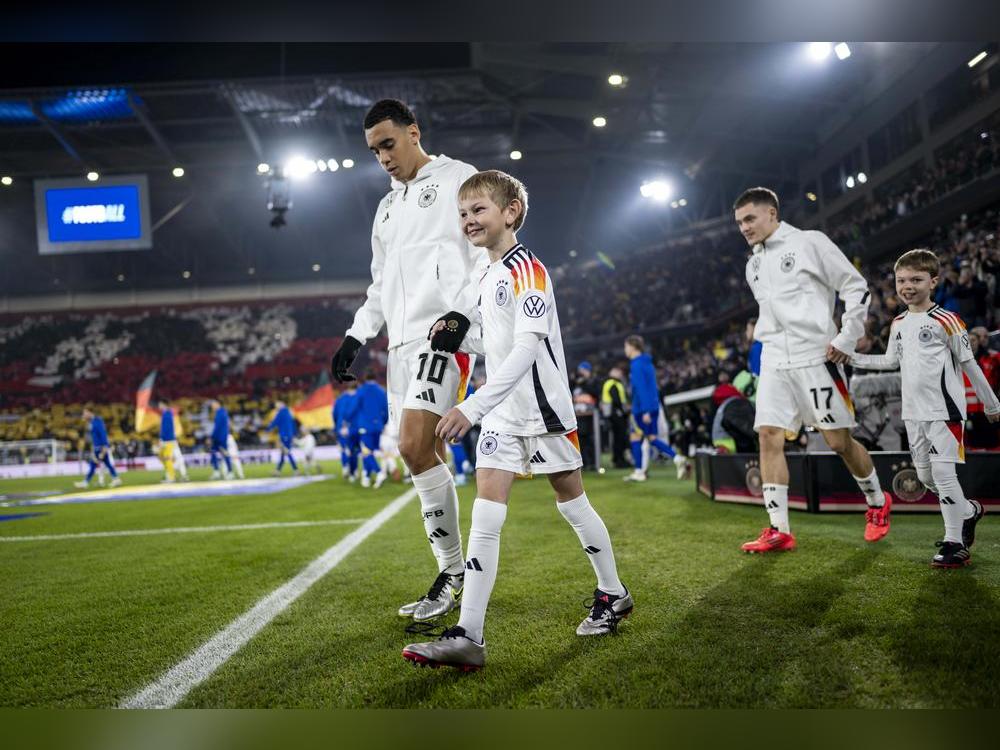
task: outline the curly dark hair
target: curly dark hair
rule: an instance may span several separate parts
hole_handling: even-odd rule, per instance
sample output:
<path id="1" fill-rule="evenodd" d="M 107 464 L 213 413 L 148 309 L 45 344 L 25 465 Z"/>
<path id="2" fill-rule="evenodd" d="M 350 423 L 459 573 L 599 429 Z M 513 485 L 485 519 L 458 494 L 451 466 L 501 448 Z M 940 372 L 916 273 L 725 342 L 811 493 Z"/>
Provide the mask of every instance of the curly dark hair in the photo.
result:
<path id="1" fill-rule="evenodd" d="M 397 125 L 405 127 L 416 123 L 416 119 L 411 109 L 401 101 L 394 99 L 384 99 L 375 103 L 368 111 L 364 120 L 364 129 L 368 130 L 384 120 L 390 120 Z"/>

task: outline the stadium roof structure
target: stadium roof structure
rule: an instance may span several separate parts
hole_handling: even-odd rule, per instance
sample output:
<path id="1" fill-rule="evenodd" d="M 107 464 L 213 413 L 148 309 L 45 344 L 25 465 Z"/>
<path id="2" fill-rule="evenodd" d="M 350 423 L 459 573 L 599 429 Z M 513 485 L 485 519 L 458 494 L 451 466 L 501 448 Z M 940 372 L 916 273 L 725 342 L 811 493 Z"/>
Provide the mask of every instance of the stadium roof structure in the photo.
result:
<path id="1" fill-rule="evenodd" d="M 178 286 L 186 269 L 193 283 L 231 284 L 252 281 L 363 277 L 368 272 L 371 213 L 388 183 L 365 149 L 359 126 L 368 105 L 383 97 L 402 98 L 416 111 L 428 148 L 485 167 L 505 168 L 526 180 L 533 201 L 524 239 L 543 248 L 543 255 L 561 261 L 570 250 L 615 252 L 722 213 L 738 190 L 761 181 L 787 193 L 798 193 L 798 163 L 814 151 L 828 128 L 876 84 L 886 87 L 935 47 L 934 43 L 852 45 L 851 65 L 809 66 L 799 44 L 602 44 L 487 43 L 466 45 L 451 59 L 435 55 L 429 45 L 397 45 L 385 64 L 408 60 L 407 69 L 379 70 L 380 45 L 371 46 L 368 59 L 324 64 L 322 44 L 308 63 L 281 75 L 212 77 L 212 57 L 197 69 L 204 45 L 169 45 L 156 53 L 185 57 L 184 71 L 200 70 L 190 81 L 162 80 L 162 73 L 129 82 L 128 55 L 123 55 L 119 80 L 78 83 L 87 68 L 65 73 L 73 85 L 0 89 L 0 174 L 12 176 L 14 185 L 0 191 L 0 256 L 13 272 L 0 279 L 0 292 L 8 296 L 61 289 L 90 290 Z M 153 251 L 38 258 L 31 179 L 82 175 L 92 170 L 104 175 L 147 173 L 150 179 L 155 234 Z M 280 164 L 294 154 L 356 162 L 356 170 L 314 175 L 309 185 L 293 186 L 293 206 L 286 229 L 270 229 L 258 163 Z M 661 175 L 673 183 L 675 197 L 685 197 L 685 209 L 638 213 L 638 183 Z M 248 46 L 245 63 L 223 66 L 256 74 L 267 69 Z M 175 166 L 184 168 L 183 180 L 170 176 Z M 622 75 L 621 86 L 608 83 L 614 73 Z"/>

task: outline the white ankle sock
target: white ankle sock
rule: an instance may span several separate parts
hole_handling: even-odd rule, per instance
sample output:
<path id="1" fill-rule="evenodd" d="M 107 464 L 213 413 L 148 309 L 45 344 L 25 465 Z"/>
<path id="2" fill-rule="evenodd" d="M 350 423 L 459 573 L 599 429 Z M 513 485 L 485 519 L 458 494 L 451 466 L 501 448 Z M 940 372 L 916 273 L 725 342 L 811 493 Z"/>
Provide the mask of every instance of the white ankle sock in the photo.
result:
<path id="1" fill-rule="evenodd" d="M 483 632 L 486 610 L 496 579 L 499 554 L 500 534 L 508 510 L 505 504 L 477 497 L 472 510 L 472 521 L 468 543 L 468 558 L 465 564 L 465 575 L 460 618 L 458 625 L 465 630 L 467 637 L 479 643 L 483 643 Z"/>
<path id="2" fill-rule="evenodd" d="M 968 501 L 958 480 L 955 464 L 943 463 L 932 463 L 931 467 L 936 487 L 945 528 L 944 541 L 958 543 L 962 543 L 962 531 L 963 521 L 967 518 L 971 518 L 975 511 L 974 506 Z"/>
<path id="3" fill-rule="evenodd" d="M 590 560 L 598 580 L 598 588 L 606 593 L 618 596 L 625 594 L 625 590 L 619 579 L 609 533 L 602 519 L 592 507 L 585 493 L 578 497 L 565 502 L 557 502 L 557 508 L 573 528 Z"/>
<path id="4" fill-rule="evenodd" d="M 422 516 L 426 534 L 438 563 L 439 570 L 457 574 L 463 571 L 462 543 L 458 515 L 458 498 L 452 475 L 447 466 L 440 464 L 418 475 L 412 475 L 413 486 L 417 489 L 420 499 Z"/>
<path id="5" fill-rule="evenodd" d="M 876 471 L 873 469 L 870 475 L 864 478 L 854 477 L 860 489 L 866 497 L 867 504 L 871 507 L 884 507 L 885 498 Z"/>
<path id="6" fill-rule="evenodd" d="M 788 485 L 764 484 L 762 487 L 765 507 L 769 515 L 771 525 L 784 533 L 790 533 L 788 506 Z"/>

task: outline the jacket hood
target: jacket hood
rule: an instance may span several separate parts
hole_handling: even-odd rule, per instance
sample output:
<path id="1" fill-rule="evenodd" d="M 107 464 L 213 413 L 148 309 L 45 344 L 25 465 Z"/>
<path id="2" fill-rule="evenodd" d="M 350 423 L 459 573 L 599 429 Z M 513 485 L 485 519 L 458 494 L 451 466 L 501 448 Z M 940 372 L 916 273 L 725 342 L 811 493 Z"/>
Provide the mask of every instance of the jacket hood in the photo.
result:
<path id="1" fill-rule="evenodd" d="M 724 383 L 718 385 L 714 390 L 712 394 L 712 400 L 717 407 L 730 398 L 736 397 L 741 399 L 743 396 L 731 383 Z"/>

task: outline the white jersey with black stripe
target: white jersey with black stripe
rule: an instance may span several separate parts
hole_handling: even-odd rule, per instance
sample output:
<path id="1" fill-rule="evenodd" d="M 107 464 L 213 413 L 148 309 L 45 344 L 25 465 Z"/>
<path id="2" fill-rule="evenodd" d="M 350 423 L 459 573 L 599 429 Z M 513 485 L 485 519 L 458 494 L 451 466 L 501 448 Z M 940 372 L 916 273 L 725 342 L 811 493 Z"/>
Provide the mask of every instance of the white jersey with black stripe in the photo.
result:
<path id="1" fill-rule="evenodd" d="M 935 305 L 925 312 L 908 311 L 897 317 L 891 325 L 886 355 L 854 355 L 851 362 L 864 369 L 868 364 L 883 370 L 898 365 L 902 383 L 902 420 L 962 422 L 966 417 L 966 402 L 962 363 L 974 358 L 965 325 L 958 315 Z"/>
<path id="2" fill-rule="evenodd" d="M 526 332 L 542 335 L 533 365 L 511 393 L 495 408 L 483 417 L 482 428 L 517 436 L 530 436 L 567 433 L 576 429 L 576 419 L 570 392 L 552 281 L 542 263 L 519 243 L 496 262 L 489 265 L 479 284 L 479 308 L 482 324 L 487 382 L 513 350 L 515 334 Z"/>

